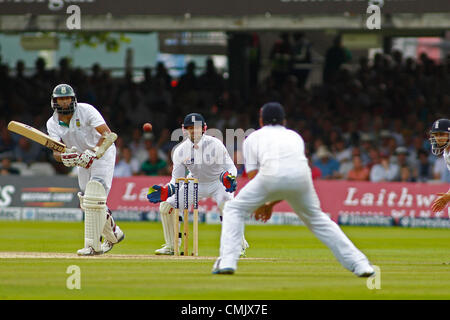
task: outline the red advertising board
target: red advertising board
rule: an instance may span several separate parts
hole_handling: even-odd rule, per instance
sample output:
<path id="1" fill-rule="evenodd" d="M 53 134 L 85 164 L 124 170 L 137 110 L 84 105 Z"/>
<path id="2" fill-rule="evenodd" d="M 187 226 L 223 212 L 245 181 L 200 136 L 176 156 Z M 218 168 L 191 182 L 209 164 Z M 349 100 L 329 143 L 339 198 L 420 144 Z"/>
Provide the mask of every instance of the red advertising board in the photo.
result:
<path id="1" fill-rule="evenodd" d="M 330 215 L 334 221 L 350 216 L 375 217 L 388 217 L 396 221 L 403 217 L 416 218 L 449 218 L 450 206 L 440 213 L 432 213 L 430 207 L 438 192 L 445 192 L 449 189 L 447 184 L 403 183 L 382 183 L 320 180 L 314 182 L 321 204 L 322 210 Z M 148 188 L 154 184 L 167 184 L 171 177 L 131 177 L 129 178 L 115 178 L 108 200 L 109 207 L 113 210 L 130 210 L 142 211 L 157 210 L 159 206 L 148 202 L 146 197 Z M 286 202 L 282 202 L 273 208 L 275 212 L 294 212 Z M 216 206 L 211 199 L 200 201 L 200 208 L 207 212 Z M 237 193 L 249 180 L 245 178 L 239 178 Z"/>

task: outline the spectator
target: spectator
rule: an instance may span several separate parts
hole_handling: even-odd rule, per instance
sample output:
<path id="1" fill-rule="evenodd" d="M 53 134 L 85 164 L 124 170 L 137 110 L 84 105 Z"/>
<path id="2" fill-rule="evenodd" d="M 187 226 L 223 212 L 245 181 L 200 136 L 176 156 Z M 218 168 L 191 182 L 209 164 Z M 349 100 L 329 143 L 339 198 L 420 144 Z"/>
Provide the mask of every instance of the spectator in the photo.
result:
<path id="1" fill-rule="evenodd" d="M 348 172 L 348 176 L 347 179 L 351 181 L 369 181 L 370 175 L 370 171 L 367 167 L 363 165 L 361 158 L 359 155 L 354 155 L 352 159 L 353 168 Z"/>
<path id="2" fill-rule="evenodd" d="M 416 164 L 415 170 L 415 175 L 417 178 L 417 182 L 426 182 L 432 179 L 433 177 L 433 173 L 432 166 L 430 162 L 428 157 L 428 153 L 423 149 L 420 149 L 418 153 L 418 161 Z"/>
<path id="3" fill-rule="evenodd" d="M 407 179 L 411 181 L 415 180 L 414 177 L 413 169 L 411 165 L 408 160 L 408 155 L 409 155 L 408 151 L 406 147 L 401 146 L 397 148 L 396 149 L 395 153 L 396 157 L 396 161 L 393 163 L 396 163 L 401 169 L 399 173 L 398 180 L 403 181 L 403 179 Z M 406 172 L 401 172 L 403 171 L 409 171 L 409 174 L 406 174 Z"/>
<path id="4" fill-rule="evenodd" d="M 39 161 L 43 161 L 44 151 L 41 145 L 34 142 L 30 142 L 30 140 L 24 137 L 20 137 L 17 145 L 14 150 L 14 155 L 15 161 L 23 162 L 29 164 Z"/>
<path id="5" fill-rule="evenodd" d="M 206 66 L 205 71 L 199 77 L 199 84 L 201 89 L 208 92 L 212 93 L 214 97 L 218 97 L 225 89 L 224 80 L 222 76 L 217 71 L 212 58 L 208 58 L 206 61 Z"/>
<path id="6" fill-rule="evenodd" d="M 331 153 L 325 146 L 321 146 L 317 153 L 317 157 L 320 159 L 313 164 L 320 169 L 321 173 L 321 179 L 335 179 L 339 178 L 339 162 L 333 158 Z"/>
<path id="7" fill-rule="evenodd" d="M 389 154 L 382 153 L 380 157 L 380 162 L 372 167 L 370 174 L 370 181 L 375 182 L 385 182 L 394 181 L 399 175 L 400 168 L 397 164 L 393 164 L 389 162 Z"/>
<path id="8" fill-rule="evenodd" d="M 311 42 L 306 37 L 303 32 L 296 32 L 293 36 L 294 41 L 292 49 L 291 73 L 297 78 L 299 87 L 302 88 L 304 87 L 308 77 L 310 70 L 310 66 L 305 66 L 312 63 Z"/>
<path id="9" fill-rule="evenodd" d="M 134 157 L 132 153 L 130 148 L 128 146 L 124 146 L 121 150 L 121 156 L 122 160 L 121 161 L 125 163 L 129 166 L 130 166 L 132 176 L 133 175 L 137 175 L 139 172 L 140 168 L 140 164 L 137 158 Z"/>
<path id="10" fill-rule="evenodd" d="M 292 46 L 289 39 L 289 34 L 285 32 L 280 34 L 280 38 L 275 42 L 271 49 L 270 54 L 270 58 L 272 65 L 272 75 L 275 81 L 275 86 L 280 87 L 288 75 L 290 70 L 291 59 L 292 53 Z"/>
<path id="11" fill-rule="evenodd" d="M 320 169 L 312 163 L 312 161 L 311 157 L 308 157 L 308 163 L 311 169 L 312 178 L 313 180 L 320 179 L 322 174 Z"/>
<path id="12" fill-rule="evenodd" d="M 158 151 L 157 149 L 152 147 L 152 148 L 148 149 L 148 159 L 144 162 L 142 163 L 141 168 L 141 174 L 151 176 L 156 176 L 161 174 L 163 170 L 167 165 L 167 163 L 163 160 L 158 157 Z"/>
<path id="13" fill-rule="evenodd" d="M 196 75 L 195 71 L 196 69 L 196 65 L 194 61 L 190 61 L 187 65 L 186 67 L 186 71 L 180 78 L 177 86 L 177 90 L 182 92 L 186 92 L 193 91 L 199 89 L 198 78 Z"/>
<path id="14" fill-rule="evenodd" d="M 140 164 L 138 160 L 132 156 L 131 150 L 128 146 L 124 146 L 120 149 L 117 149 L 116 160 L 116 164 L 115 169 L 114 176 L 130 176 L 137 175 L 140 170 Z"/>
<path id="15" fill-rule="evenodd" d="M 116 154 L 116 163 L 114 168 L 114 172 L 113 176 L 116 177 L 127 177 L 132 176 L 132 172 L 131 167 L 128 163 L 123 160 L 122 153 L 120 149 L 117 149 Z"/>
<path id="16" fill-rule="evenodd" d="M 412 175 L 412 173 L 409 167 L 407 166 L 400 166 L 400 177 L 399 181 L 402 182 L 414 182 L 415 180 L 415 179 Z"/>
<path id="17" fill-rule="evenodd" d="M 323 71 L 323 79 L 325 83 L 328 83 L 334 81 L 339 70 L 342 64 L 349 62 L 351 59 L 351 52 L 347 49 L 342 46 L 341 36 L 339 35 L 334 39 L 333 44 L 326 52 L 325 63 Z"/>
<path id="18" fill-rule="evenodd" d="M 21 172 L 17 169 L 12 167 L 11 164 L 11 159 L 6 157 L 1 160 L 0 175 L 19 175 L 20 173 Z"/>
<path id="19" fill-rule="evenodd" d="M 346 148 L 345 142 L 342 138 L 338 138 L 335 143 L 332 147 L 334 150 L 333 149 L 334 158 L 338 161 L 343 163 L 344 159 L 350 161 L 352 153 L 352 149 L 347 147 Z"/>

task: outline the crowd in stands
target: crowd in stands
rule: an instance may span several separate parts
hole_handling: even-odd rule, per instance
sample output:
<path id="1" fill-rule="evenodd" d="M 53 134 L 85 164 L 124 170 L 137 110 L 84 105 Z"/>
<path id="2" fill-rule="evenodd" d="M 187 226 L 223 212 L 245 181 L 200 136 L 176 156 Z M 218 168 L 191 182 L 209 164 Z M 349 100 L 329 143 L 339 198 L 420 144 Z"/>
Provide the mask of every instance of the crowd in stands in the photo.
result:
<path id="1" fill-rule="evenodd" d="M 326 54 L 323 85 L 305 88 L 308 73 L 298 69 L 292 61 L 296 59 L 301 63 L 308 61 L 309 56 L 300 50 L 308 46 L 301 34 L 296 34 L 292 45 L 288 36 L 283 44 L 277 43 L 272 50 L 273 72 L 251 89 L 250 98 L 246 99 L 236 90 L 230 90 L 227 81 L 215 69 L 212 60 L 208 60 L 206 69 L 199 72 L 194 62 L 188 64 L 184 76 L 173 80 L 163 62 L 144 70 L 144 80 L 136 82 L 130 73 L 120 78 L 113 77 L 97 63 L 88 71 L 72 67 L 67 59 L 61 59 L 58 68 L 48 70 L 43 59 L 37 59 L 34 74 L 25 76 L 23 62 L 18 61 L 15 70 L 9 70 L 5 64 L 0 66 L 0 142 L 1 174 L 22 174 L 14 163 L 50 162 L 57 174 L 70 174 L 67 168 L 54 161 L 50 151 L 34 142 L 9 132 L 6 127 L 10 120 L 22 121 L 45 132 L 46 121 L 53 112 L 50 106 L 50 97 L 53 87 L 60 83 L 68 83 L 75 89 L 78 101 L 92 104 L 99 110 L 113 131 L 118 133 L 115 176 L 148 175 L 171 175 L 171 150 L 180 141 L 171 141 L 171 133 L 180 127 L 184 116 L 191 112 L 201 112 L 205 117 L 209 128 L 216 128 L 225 133 L 225 129 L 258 129 L 258 110 L 267 101 L 279 101 L 285 106 L 287 118 L 287 127 L 300 133 L 304 140 L 314 179 L 337 179 L 380 182 L 387 181 L 421 182 L 434 181 L 450 182 L 450 175 L 442 158 L 432 155 L 427 132 L 435 119 L 449 117 L 450 103 L 450 57 L 438 63 L 423 54 L 417 59 L 403 57 L 401 52 L 395 51 L 390 54 L 377 54 L 372 61 L 362 57 L 357 63 L 358 67 L 351 70 L 344 65 L 352 59 L 351 55 L 337 40 Z M 246 176 L 241 150 L 239 146 L 231 152 L 241 175 Z M 142 133 L 143 122 L 152 122 L 153 132 Z M 280 61 L 275 61 L 282 56 L 287 64 L 280 69 Z"/>

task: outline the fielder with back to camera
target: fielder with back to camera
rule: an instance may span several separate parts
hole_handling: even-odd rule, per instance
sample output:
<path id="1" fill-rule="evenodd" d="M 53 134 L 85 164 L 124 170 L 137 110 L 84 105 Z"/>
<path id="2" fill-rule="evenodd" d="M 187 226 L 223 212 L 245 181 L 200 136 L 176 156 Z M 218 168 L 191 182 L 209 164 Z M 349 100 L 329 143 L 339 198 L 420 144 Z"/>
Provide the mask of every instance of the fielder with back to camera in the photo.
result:
<path id="1" fill-rule="evenodd" d="M 212 198 L 216 202 L 220 212 L 226 202 L 232 199 L 237 186 L 236 176 L 237 170 L 226 148 L 219 139 L 205 134 L 207 127 L 204 117 L 198 113 L 191 113 L 186 116 L 182 126 L 184 135 L 189 136 L 175 148 L 172 154 L 173 168 L 171 181 L 165 186 L 153 185 L 147 196 L 148 200 L 153 203 L 160 203 L 160 212 L 165 241 L 163 246 L 154 253 L 158 255 L 174 255 L 173 245 L 175 236 L 178 236 L 178 242 L 181 246 L 181 234 L 174 235 L 174 220 L 171 215 L 174 211 L 175 201 L 175 185 L 176 179 L 186 177 L 186 170 L 190 171 L 187 177 L 197 178 L 199 182 L 198 189 L 198 199 Z M 248 244 L 242 234 L 240 242 L 240 255 L 244 257 Z M 184 184 L 181 184 L 179 192 L 179 203 L 184 203 Z M 188 195 L 189 204 L 193 203 L 192 192 Z"/>
<path id="2" fill-rule="evenodd" d="M 264 105 L 260 111 L 259 121 L 261 128 L 251 134 L 244 140 L 243 149 L 245 164 L 250 180 L 242 189 L 236 197 L 225 204 L 223 212 L 222 230 L 220 244 L 220 254 L 213 267 L 212 274 L 235 274 L 240 251 L 240 239 L 244 231 L 244 219 L 254 212 L 257 220 L 267 221 L 272 215 L 273 206 L 285 199 L 309 229 L 330 249 L 341 264 L 357 276 L 362 277 L 368 277 L 374 275 L 375 271 L 364 254 L 358 250 L 337 225 L 320 209 L 320 203 L 312 182 L 311 171 L 305 153 L 304 141 L 300 135 L 293 131 L 285 128 L 285 114 L 284 109 L 278 102 L 272 102 Z"/>
<path id="3" fill-rule="evenodd" d="M 445 160 L 448 170 L 450 170 L 450 119 L 439 119 L 434 122 L 430 131 L 430 140 L 432 148 L 432 153 L 437 156 L 439 156 L 442 154 Z M 438 193 L 438 198 L 434 200 L 431 208 L 433 212 L 437 212 L 442 211 L 445 207 L 450 201 L 450 189 L 445 193 Z"/>
<path id="4" fill-rule="evenodd" d="M 50 137 L 65 143 L 67 148 L 63 154 L 54 150 L 53 155 L 56 160 L 63 163 L 67 167 L 73 167 L 78 166 L 78 178 L 79 186 L 82 192 L 78 193 L 81 208 L 85 214 L 85 233 L 84 248 L 78 250 L 76 254 L 85 256 L 101 254 L 110 251 L 113 246 L 124 239 L 124 234 L 114 221 L 111 211 L 107 207 L 106 202 L 112 183 L 116 151 L 114 144 L 109 147 L 100 158 L 97 158 L 97 151 L 112 133 L 102 116 L 92 105 L 84 103 L 77 103 L 76 95 L 72 87 L 66 84 L 59 84 L 54 88 L 51 98 L 51 106 L 54 112 L 47 122 L 47 130 Z M 102 235 L 105 239 L 101 244 Z"/>

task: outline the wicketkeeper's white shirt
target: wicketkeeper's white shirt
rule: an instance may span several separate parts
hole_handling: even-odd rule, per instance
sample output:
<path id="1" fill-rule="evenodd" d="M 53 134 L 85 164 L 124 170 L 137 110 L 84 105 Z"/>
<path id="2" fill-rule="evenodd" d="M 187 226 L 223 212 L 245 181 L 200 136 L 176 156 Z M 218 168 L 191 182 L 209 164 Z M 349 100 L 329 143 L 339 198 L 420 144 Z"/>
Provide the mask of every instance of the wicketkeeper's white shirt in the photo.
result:
<path id="1" fill-rule="evenodd" d="M 176 178 L 187 176 L 186 175 L 186 169 L 189 170 L 191 176 L 198 179 L 200 183 L 206 183 L 215 181 L 219 181 L 220 174 L 227 171 L 232 175 L 236 176 L 237 172 L 235 165 L 223 143 L 217 138 L 204 134 L 196 146 L 192 143 L 191 139 L 187 139 L 175 148 L 172 156 L 173 164 L 172 178 L 170 183 L 174 185 Z"/>

